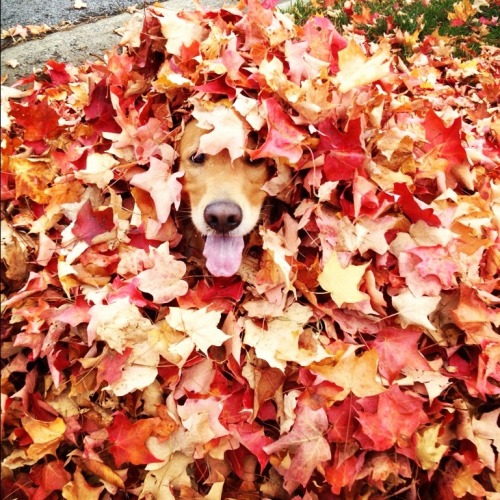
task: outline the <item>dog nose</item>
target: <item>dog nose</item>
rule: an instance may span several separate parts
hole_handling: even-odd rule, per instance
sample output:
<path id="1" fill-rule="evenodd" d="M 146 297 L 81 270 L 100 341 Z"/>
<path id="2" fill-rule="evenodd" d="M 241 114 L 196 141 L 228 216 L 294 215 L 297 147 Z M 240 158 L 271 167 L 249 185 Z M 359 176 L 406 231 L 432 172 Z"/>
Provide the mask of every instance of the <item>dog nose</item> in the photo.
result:
<path id="1" fill-rule="evenodd" d="M 242 221 L 242 210 L 236 203 L 224 201 L 219 201 L 207 205 L 204 211 L 204 218 L 206 223 L 213 229 L 219 233 L 226 233 L 239 226 Z"/>

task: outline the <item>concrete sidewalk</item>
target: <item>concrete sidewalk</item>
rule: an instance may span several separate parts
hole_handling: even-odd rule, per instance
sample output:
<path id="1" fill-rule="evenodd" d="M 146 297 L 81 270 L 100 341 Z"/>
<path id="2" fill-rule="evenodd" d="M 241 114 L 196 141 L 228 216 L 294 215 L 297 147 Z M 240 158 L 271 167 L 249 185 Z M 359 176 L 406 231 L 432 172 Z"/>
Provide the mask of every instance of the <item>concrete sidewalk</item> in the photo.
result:
<path id="1" fill-rule="evenodd" d="M 40 38 L 22 42 L 1 51 L 1 77 L 8 76 L 3 85 L 10 85 L 20 78 L 30 74 L 37 69 L 41 69 L 46 61 L 53 59 L 59 62 L 68 62 L 77 66 L 89 59 L 95 59 L 101 56 L 107 50 L 114 46 L 120 41 L 120 36 L 114 31 L 118 28 L 123 27 L 134 15 L 126 13 L 96 20 L 57 31 Z M 191 0 L 171 0 L 162 3 L 164 7 L 174 10 L 192 10 L 196 7 Z M 223 0 L 201 0 L 201 5 L 209 9 L 218 9 L 221 5 L 231 3 Z M 143 14 L 141 8 L 135 15 L 142 20 Z M 19 64 L 14 68 L 11 64 Z"/>

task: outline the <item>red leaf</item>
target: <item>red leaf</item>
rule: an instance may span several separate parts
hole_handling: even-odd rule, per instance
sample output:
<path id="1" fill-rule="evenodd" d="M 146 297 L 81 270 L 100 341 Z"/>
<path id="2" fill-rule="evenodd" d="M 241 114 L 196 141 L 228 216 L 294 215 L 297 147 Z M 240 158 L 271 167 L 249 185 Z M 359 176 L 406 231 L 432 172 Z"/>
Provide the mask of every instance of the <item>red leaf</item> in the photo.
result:
<path id="1" fill-rule="evenodd" d="M 267 465 L 268 459 L 268 455 L 264 451 L 264 447 L 272 443 L 273 439 L 265 435 L 262 427 L 255 423 L 241 422 L 237 424 L 232 424 L 228 426 L 228 429 L 233 437 L 234 437 L 251 452 L 256 456 L 262 469 Z"/>
<path id="2" fill-rule="evenodd" d="M 54 319 L 56 319 L 59 321 L 67 323 L 73 327 L 74 327 L 81 323 L 88 323 L 90 320 L 89 310 L 92 306 L 87 302 L 86 302 L 82 295 L 78 295 L 75 299 L 74 305 L 66 306 L 62 306 L 59 310 Z"/>
<path id="3" fill-rule="evenodd" d="M 48 139 L 54 136 L 58 129 L 58 124 L 59 116 L 52 106 L 48 102 L 48 98 L 42 99 L 44 100 L 32 102 L 27 105 L 19 104 L 15 102 L 11 102 L 11 109 L 10 113 L 15 119 L 18 124 L 22 126 L 25 130 L 24 139 L 30 141 L 38 141 Z"/>
<path id="4" fill-rule="evenodd" d="M 431 226 L 438 227 L 441 225 L 441 221 L 434 213 L 433 209 L 429 207 L 425 209 L 423 202 L 417 201 L 411 193 L 405 183 L 394 183 L 394 193 L 399 196 L 397 203 L 404 214 L 414 223 L 420 220 L 422 220 Z"/>
<path id="5" fill-rule="evenodd" d="M 47 71 L 50 76 L 51 80 L 54 85 L 63 85 L 68 83 L 71 81 L 71 77 L 66 70 L 66 63 L 61 63 L 51 59 L 44 64 L 47 66 Z"/>
<path id="6" fill-rule="evenodd" d="M 339 404 L 331 406 L 327 411 L 328 420 L 331 424 L 328 433 L 328 440 L 335 443 L 347 443 L 353 440 L 353 435 L 358 425 L 356 419 L 357 411 L 354 405 L 354 397 L 351 395 Z"/>
<path id="7" fill-rule="evenodd" d="M 348 486 L 350 487 L 354 482 L 359 471 L 363 464 L 363 459 L 355 456 L 351 456 L 342 462 L 329 467 L 325 471 L 325 477 L 332 488 L 332 493 L 339 496 L 343 487 Z"/>
<path id="8" fill-rule="evenodd" d="M 106 381 L 109 385 L 123 377 L 123 367 L 133 351 L 131 347 L 127 347 L 121 354 L 115 351 L 109 351 L 103 356 L 97 368 L 98 373 L 97 376 L 97 382 L 100 386 L 101 381 Z"/>
<path id="9" fill-rule="evenodd" d="M 30 474 L 33 482 L 39 486 L 32 499 L 37 500 L 42 500 L 46 498 L 54 491 L 61 491 L 66 484 L 71 480 L 71 474 L 64 469 L 64 463 L 60 460 L 55 460 L 42 465 L 35 466 Z"/>
<path id="10" fill-rule="evenodd" d="M 98 210 L 94 211 L 90 200 L 87 200 L 78 213 L 72 231 L 75 236 L 91 246 L 93 238 L 99 235 L 112 230 L 114 228 L 113 215 L 113 209 L 109 207 L 103 210 Z"/>
<path id="11" fill-rule="evenodd" d="M 422 148 L 427 152 L 435 148 L 438 150 L 440 157 L 447 160 L 449 166 L 453 166 L 460 165 L 467 162 L 467 157 L 466 152 L 461 143 L 460 133 L 462 125 L 460 117 L 456 118 L 450 127 L 446 127 L 443 121 L 437 116 L 435 112 L 431 109 L 427 114 L 425 118 L 424 125 L 427 144 Z"/>
<path id="12" fill-rule="evenodd" d="M 410 446 L 413 434 L 418 430 L 421 425 L 428 422 L 427 416 L 423 409 L 423 399 L 401 391 L 398 385 L 392 385 L 390 389 L 378 396 L 366 398 L 359 403 L 367 409 L 374 410 L 371 407 L 376 400 L 376 412 L 370 411 L 358 411 L 358 417 L 362 431 L 373 443 L 372 449 L 378 451 L 388 450 L 395 445 L 401 448 L 406 448 Z M 362 443 L 365 448 L 367 443 Z M 357 435 L 358 441 L 361 436 Z"/>
<path id="13" fill-rule="evenodd" d="M 318 129 L 320 133 L 320 140 L 318 148 L 318 152 L 326 152 L 325 163 L 323 169 L 326 178 L 331 181 L 348 180 L 352 179 L 355 171 L 363 166 L 367 157 L 366 153 L 362 146 L 360 138 L 362 134 L 361 122 L 360 118 L 349 122 L 345 132 L 341 132 L 337 127 L 332 120 L 326 120 L 319 125 Z"/>
<path id="14" fill-rule="evenodd" d="M 159 419 L 155 418 L 149 418 L 132 423 L 126 416 L 124 412 L 117 412 L 114 416 L 113 424 L 108 429 L 109 440 L 113 443 L 110 447 L 110 451 L 113 456 L 118 467 L 127 462 L 136 465 L 160 462 L 163 461 L 157 458 L 146 448 L 146 441 L 151 435 L 153 431 L 159 424 Z"/>
<path id="15" fill-rule="evenodd" d="M 250 155 L 252 159 L 261 158 L 272 158 L 281 157 L 288 158 L 291 163 L 297 162 L 302 155 L 302 150 L 301 143 L 306 137 L 305 132 L 294 124 L 290 118 L 283 110 L 278 100 L 273 97 L 264 101 L 267 111 L 267 116 L 268 132 L 266 140 L 262 146 L 256 150 Z"/>
<path id="16" fill-rule="evenodd" d="M 275 442 L 265 447 L 266 453 L 272 454 L 282 450 L 285 450 L 293 455 L 292 461 L 288 470 L 285 475 L 285 480 L 284 487 L 294 489 L 293 483 L 297 482 L 303 485 L 307 484 L 315 468 L 323 462 L 329 460 L 331 457 L 330 447 L 324 436 L 328 426 L 328 420 L 324 409 L 313 410 L 305 405 L 297 412 L 297 416 L 291 432 L 283 436 Z"/>
<path id="17" fill-rule="evenodd" d="M 374 341 L 370 343 L 370 347 L 375 348 L 379 354 L 379 372 L 391 383 L 405 367 L 421 370 L 430 370 L 430 367 L 425 359 L 418 350 L 418 341 L 422 334 L 422 332 L 414 330 L 406 330 L 393 327 L 389 327 L 380 331 Z"/>

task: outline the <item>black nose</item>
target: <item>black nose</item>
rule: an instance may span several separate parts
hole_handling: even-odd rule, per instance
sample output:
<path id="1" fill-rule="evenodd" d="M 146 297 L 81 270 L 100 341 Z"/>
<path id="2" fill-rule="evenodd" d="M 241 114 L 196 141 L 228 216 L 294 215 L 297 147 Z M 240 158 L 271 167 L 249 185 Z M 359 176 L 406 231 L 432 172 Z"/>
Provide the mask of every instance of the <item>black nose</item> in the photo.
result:
<path id="1" fill-rule="evenodd" d="M 226 233 L 239 226 L 242 220 L 242 211 L 239 205 L 232 202 L 221 201 L 208 204 L 204 211 L 204 218 L 207 224 L 213 229 L 219 233 Z"/>

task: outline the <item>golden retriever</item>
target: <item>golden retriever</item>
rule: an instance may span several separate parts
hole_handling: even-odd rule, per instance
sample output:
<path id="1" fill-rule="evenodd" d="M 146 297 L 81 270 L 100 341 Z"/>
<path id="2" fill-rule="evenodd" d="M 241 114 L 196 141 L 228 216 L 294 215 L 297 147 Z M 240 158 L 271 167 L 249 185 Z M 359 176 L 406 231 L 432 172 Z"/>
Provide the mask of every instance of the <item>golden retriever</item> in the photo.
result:
<path id="1" fill-rule="evenodd" d="M 179 169 L 184 172 L 183 185 L 183 196 L 190 206 L 192 223 L 205 238 L 203 254 L 206 259 L 206 266 L 212 275 L 226 277 L 234 275 L 240 267 L 244 246 L 244 237 L 258 224 L 262 206 L 267 194 L 261 189 L 269 176 L 268 160 L 252 160 L 247 156 L 231 160 L 229 152 L 225 149 L 214 155 L 203 154 L 199 150 L 201 136 L 209 132 L 198 127 L 195 119 L 188 122 L 179 144 Z M 256 145 L 256 142 L 249 139 L 249 146 Z"/>

